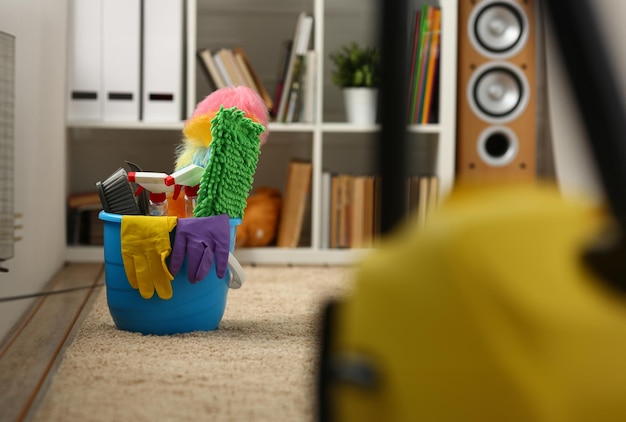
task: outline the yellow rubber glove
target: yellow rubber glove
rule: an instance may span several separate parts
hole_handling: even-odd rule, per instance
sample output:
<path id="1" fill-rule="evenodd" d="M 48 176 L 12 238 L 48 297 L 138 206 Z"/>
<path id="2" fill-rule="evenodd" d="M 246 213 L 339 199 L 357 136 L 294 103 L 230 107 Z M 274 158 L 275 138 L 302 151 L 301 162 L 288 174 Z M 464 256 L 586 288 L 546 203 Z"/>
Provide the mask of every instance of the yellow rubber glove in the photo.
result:
<path id="1" fill-rule="evenodd" d="M 169 234 L 177 224 L 177 217 L 171 216 L 141 216 L 123 215 L 121 226 L 121 247 L 124 266 L 129 283 L 134 289 L 138 289 L 143 298 L 150 299 L 154 294 L 155 290 L 160 299 L 170 299 L 173 293 L 171 283 L 173 277 L 168 269 L 165 261 L 172 249 Z"/>

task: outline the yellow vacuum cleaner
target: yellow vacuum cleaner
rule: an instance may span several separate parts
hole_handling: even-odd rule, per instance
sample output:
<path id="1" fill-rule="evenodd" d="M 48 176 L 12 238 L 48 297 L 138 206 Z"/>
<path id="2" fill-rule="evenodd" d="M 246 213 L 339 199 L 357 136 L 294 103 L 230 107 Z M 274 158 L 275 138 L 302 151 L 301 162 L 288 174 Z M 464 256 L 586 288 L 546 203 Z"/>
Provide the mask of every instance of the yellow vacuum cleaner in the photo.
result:
<path id="1" fill-rule="evenodd" d="M 606 194 L 606 209 L 599 209 L 583 201 L 565 200 L 555 187 L 533 185 L 457 188 L 420 233 L 414 224 L 399 225 L 384 237 L 382 246 L 362 261 L 351 293 L 326 307 L 319 375 L 318 408 L 320 421 L 626 421 L 626 212 L 626 113 L 588 2 L 544 1 L 552 20 Z M 394 99 L 393 91 L 382 98 Z M 380 110 L 392 108 L 389 101 Z"/>

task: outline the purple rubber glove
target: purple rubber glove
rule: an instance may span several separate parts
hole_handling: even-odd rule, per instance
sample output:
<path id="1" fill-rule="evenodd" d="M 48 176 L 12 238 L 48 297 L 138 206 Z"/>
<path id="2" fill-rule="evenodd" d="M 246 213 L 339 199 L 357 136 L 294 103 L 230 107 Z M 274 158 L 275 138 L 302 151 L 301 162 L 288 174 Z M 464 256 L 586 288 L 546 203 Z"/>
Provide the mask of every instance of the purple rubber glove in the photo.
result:
<path id="1" fill-rule="evenodd" d="M 205 278 L 208 274 L 214 260 L 216 265 L 216 273 L 219 278 L 223 278 L 227 270 L 230 246 L 230 228 L 228 215 L 222 214 L 217 216 L 194 218 L 179 218 L 170 262 L 170 272 L 175 276 L 181 268 L 186 253 L 187 259 L 188 279 L 192 284 Z"/>

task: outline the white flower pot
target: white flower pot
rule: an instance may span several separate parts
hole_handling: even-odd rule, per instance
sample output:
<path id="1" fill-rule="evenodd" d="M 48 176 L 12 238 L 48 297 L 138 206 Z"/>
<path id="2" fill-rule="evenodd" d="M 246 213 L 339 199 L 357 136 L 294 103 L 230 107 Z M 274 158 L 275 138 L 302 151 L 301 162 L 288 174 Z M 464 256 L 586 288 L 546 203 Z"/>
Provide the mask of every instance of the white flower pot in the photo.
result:
<path id="1" fill-rule="evenodd" d="M 374 88 L 360 87 L 343 88 L 346 109 L 347 121 L 354 124 L 372 124 L 376 123 L 377 97 L 378 93 L 378 89 Z"/>

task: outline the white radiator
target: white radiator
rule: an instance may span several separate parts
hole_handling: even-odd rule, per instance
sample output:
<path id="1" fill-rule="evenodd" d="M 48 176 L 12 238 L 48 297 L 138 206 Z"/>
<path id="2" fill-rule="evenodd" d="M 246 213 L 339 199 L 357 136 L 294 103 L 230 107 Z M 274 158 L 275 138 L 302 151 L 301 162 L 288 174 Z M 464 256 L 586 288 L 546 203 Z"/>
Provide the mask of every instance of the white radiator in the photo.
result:
<path id="1" fill-rule="evenodd" d="M 13 257 L 14 253 L 14 199 L 13 195 L 14 175 L 13 159 L 14 155 L 14 91 L 15 37 L 0 31 L 0 262 Z"/>

